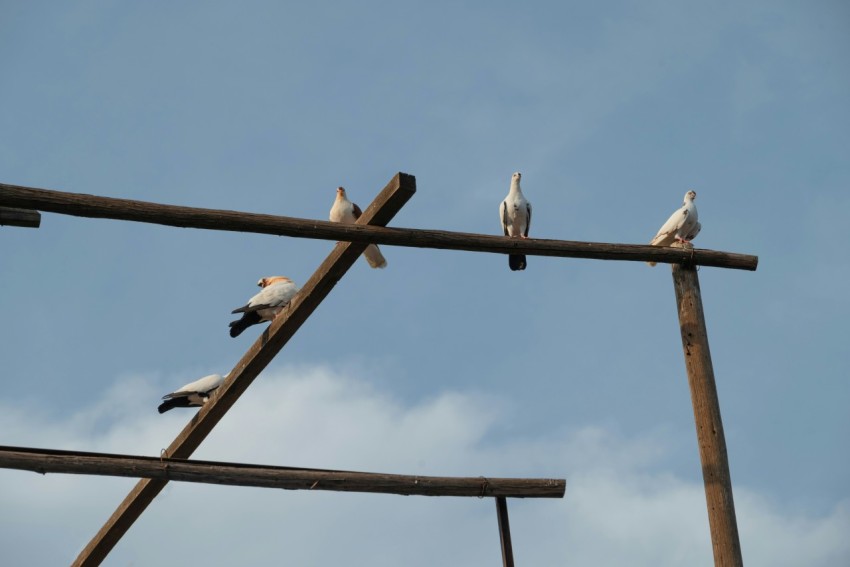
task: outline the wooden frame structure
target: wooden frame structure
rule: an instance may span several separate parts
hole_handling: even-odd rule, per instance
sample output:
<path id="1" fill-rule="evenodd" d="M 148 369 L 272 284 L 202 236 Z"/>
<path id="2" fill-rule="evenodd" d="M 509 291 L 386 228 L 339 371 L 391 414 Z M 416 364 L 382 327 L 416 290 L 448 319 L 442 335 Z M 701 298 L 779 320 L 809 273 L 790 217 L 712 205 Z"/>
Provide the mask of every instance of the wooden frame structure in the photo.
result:
<path id="1" fill-rule="evenodd" d="M 662 248 L 645 245 L 594 243 L 539 239 L 511 239 L 497 236 L 441 231 L 384 227 L 416 191 L 414 176 L 398 173 L 363 213 L 356 225 L 239 212 L 192 208 L 23 187 L 0 183 L 0 213 L 13 206 L 26 212 L 17 226 L 31 226 L 38 210 L 87 217 L 137 221 L 183 227 L 249 232 L 340 241 L 290 304 L 272 322 L 232 370 L 225 382 L 193 417 L 168 448 L 159 468 L 167 473 L 122 474 L 143 477 L 72 564 L 78 566 L 98 565 L 169 480 L 186 480 L 172 475 L 178 467 L 197 465 L 210 467 L 214 464 L 186 461 L 233 404 L 283 347 L 357 259 L 369 243 L 482 252 L 669 263 L 672 267 L 686 366 L 691 392 L 704 479 L 715 566 L 743 566 L 735 514 L 726 448 L 709 350 L 696 267 L 701 265 L 754 271 L 759 261 L 756 256 L 689 248 Z M 59 455 L 56 451 L 34 457 L 34 449 L 0 448 L 0 466 L 45 471 L 49 461 L 56 471 L 69 472 L 69 461 L 94 454 Z M 503 565 L 514 565 L 505 496 L 524 497 L 519 493 L 496 494 L 488 478 L 477 496 L 493 496 L 496 500 Z M 276 472 L 295 470 L 314 475 L 322 473 L 356 475 L 370 474 L 275 467 Z M 91 474 L 108 474 L 102 460 L 120 456 L 98 456 L 104 465 Z M 554 485 L 563 497 L 564 481 L 543 480 Z M 13 466 L 26 460 L 28 466 Z M 531 483 L 534 479 L 512 479 Z M 19 461 L 9 460 L 12 452 Z"/>

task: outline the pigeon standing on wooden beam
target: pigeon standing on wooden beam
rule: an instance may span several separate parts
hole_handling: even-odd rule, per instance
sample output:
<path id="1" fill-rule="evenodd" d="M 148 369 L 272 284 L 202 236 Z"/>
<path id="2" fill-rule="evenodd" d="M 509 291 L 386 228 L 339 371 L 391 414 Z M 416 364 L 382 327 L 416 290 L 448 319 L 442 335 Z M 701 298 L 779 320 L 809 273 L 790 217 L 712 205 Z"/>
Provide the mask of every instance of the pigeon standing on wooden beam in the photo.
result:
<path id="1" fill-rule="evenodd" d="M 696 191 L 690 190 L 684 195 L 684 202 L 681 208 L 675 211 L 663 225 L 654 238 L 650 241 L 650 245 L 657 246 L 669 246 L 675 242 L 687 243 L 694 239 L 701 230 L 701 225 L 698 221 L 698 213 L 694 201 L 696 197 Z M 651 266 L 655 266 L 657 262 L 646 262 Z"/>
<path id="2" fill-rule="evenodd" d="M 198 407 L 204 405 L 208 400 L 213 391 L 217 389 L 224 381 L 226 377 L 218 374 L 211 374 L 191 383 L 185 385 L 176 391 L 163 396 L 163 402 L 159 405 L 158 410 L 160 414 L 164 413 L 176 407 Z"/>
<path id="3" fill-rule="evenodd" d="M 289 278 L 282 276 L 264 277 L 256 284 L 264 289 L 251 298 L 245 306 L 233 310 L 232 313 L 243 313 L 242 318 L 230 323 L 230 337 L 236 337 L 250 326 L 266 321 L 271 321 L 292 299 L 300 289 Z"/>
<path id="4" fill-rule="evenodd" d="M 358 205 L 348 200 L 345 189 L 341 187 L 338 187 L 336 197 L 329 214 L 330 221 L 343 223 L 352 224 L 361 216 L 362 212 Z M 363 254 L 371 268 L 386 268 L 387 262 L 377 245 L 371 244 L 364 250 Z"/>
<path id="5" fill-rule="evenodd" d="M 500 218 L 505 236 L 513 237 L 528 238 L 532 212 L 532 207 L 523 194 L 520 187 L 521 173 L 517 172 L 512 175 L 509 194 L 502 203 L 500 207 Z M 523 270 L 527 267 L 526 255 L 522 254 L 509 254 L 509 266 L 512 271 Z"/>

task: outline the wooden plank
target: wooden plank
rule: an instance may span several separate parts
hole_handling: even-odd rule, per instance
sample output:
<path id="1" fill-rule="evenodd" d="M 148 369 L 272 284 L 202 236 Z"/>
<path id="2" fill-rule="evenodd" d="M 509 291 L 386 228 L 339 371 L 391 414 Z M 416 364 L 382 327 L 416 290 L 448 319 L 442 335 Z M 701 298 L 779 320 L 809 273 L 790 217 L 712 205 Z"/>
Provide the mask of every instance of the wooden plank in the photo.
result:
<path id="1" fill-rule="evenodd" d="M 33 228 L 37 228 L 40 226 L 41 216 L 39 212 L 35 210 L 6 207 L 0 207 L 0 225 Z"/>
<path id="2" fill-rule="evenodd" d="M 36 472 L 41 474 L 54 473 L 131 477 L 200 483 L 274 488 L 292 490 L 317 490 L 429 496 L 479 497 L 550 498 L 563 498 L 567 481 L 563 479 L 542 479 L 471 477 L 443 477 L 269 466 L 109 454 L 8 447 L 0 447 L 0 467 Z"/>
<path id="3" fill-rule="evenodd" d="M 522 253 L 527 255 L 641 262 L 682 263 L 752 271 L 757 268 L 758 256 L 701 249 L 687 250 L 655 247 L 644 244 L 615 244 L 531 238 L 527 239 L 513 239 L 499 236 L 446 231 L 340 224 L 324 221 L 224 210 L 193 208 L 24 187 L 0 183 L 0 205 L 21 206 L 48 212 L 95 218 L 108 218 L 191 228 L 249 232 L 293 237 L 382 244 L 409 247 L 443 249 L 503 254 Z M 333 196 L 330 192 L 327 197 L 329 209 Z"/>
<path id="4" fill-rule="evenodd" d="M 187 459 L 234 403 L 300 327 L 357 259 L 368 244 L 340 242 L 304 286 L 288 307 L 281 312 L 231 371 L 225 383 L 218 388 L 208 403 L 203 406 L 166 450 L 167 457 Z M 167 481 L 146 478 L 138 483 L 105 524 L 74 561 L 75 566 L 99 565 L 113 547 L 165 485 Z M 400 173 L 395 176 L 358 219 L 359 223 L 386 224 L 415 193 L 415 180 L 412 176 Z"/>
<path id="5" fill-rule="evenodd" d="M 716 385 L 711 358 L 697 272 L 693 266 L 674 266 L 672 270 L 687 374 L 690 388 L 703 475 L 715 565 L 741 567 L 743 563 L 734 505 L 731 477 Z"/>
<path id="6" fill-rule="evenodd" d="M 500 544 L 503 562 L 503 567 L 514 567 L 514 563 L 507 506 L 506 498 L 501 496 L 496 498 L 497 513 L 500 536 Z"/>

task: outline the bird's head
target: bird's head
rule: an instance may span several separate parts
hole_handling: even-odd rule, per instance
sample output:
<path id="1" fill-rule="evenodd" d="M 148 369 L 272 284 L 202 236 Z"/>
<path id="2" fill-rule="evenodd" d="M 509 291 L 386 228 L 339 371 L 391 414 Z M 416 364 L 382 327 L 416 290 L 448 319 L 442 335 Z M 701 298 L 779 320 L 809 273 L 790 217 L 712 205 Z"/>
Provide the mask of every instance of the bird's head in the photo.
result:
<path id="1" fill-rule="evenodd" d="M 264 288 L 269 286 L 275 283 L 282 282 L 292 282 L 289 278 L 282 276 L 272 276 L 268 277 L 265 277 L 259 280 L 257 284 L 260 287 Z"/>
<path id="2" fill-rule="evenodd" d="M 520 172 L 516 172 L 512 174 L 512 181 L 520 182 L 522 175 Z"/>
<path id="3" fill-rule="evenodd" d="M 693 201 L 696 197 L 696 192 L 692 190 L 689 190 L 685 195 L 685 200 L 688 201 L 688 200 Z"/>
<path id="4" fill-rule="evenodd" d="M 337 191 L 337 198 L 346 198 L 346 192 L 344 188 L 342 187 L 338 187 L 336 191 Z"/>

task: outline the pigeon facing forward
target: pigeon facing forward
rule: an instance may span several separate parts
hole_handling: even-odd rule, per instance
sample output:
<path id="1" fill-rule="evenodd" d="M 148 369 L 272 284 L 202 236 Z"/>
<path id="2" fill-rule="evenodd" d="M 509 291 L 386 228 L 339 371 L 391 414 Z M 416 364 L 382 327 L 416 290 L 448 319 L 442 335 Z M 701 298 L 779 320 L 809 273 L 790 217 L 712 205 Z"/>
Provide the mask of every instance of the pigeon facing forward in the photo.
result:
<path id="1" fill-rule="evenodd" d="M 291 300 L 300 289 L 289 278 L 281 276 L 264 277 L 256 284 L 264 289 L 251 298 L 245 306 L 233 310 L 232 313 L 243 313 L 242 318 L 230 323 L 230 337 L 236 337 L 250 326 L 266 321 L 271 321 Z"/>
<path id="2" fill-rule="evenodd" d="M 337 195 L 330 211 L 329 217 L 330 221 L 351 224 L 355 223 L 362 213 L 361 209 L 354 203 L 348 200 L 345 189 L 340 186 L 337 190 Z M 386 268 L 387 262 L 380 251 L 377 245 L 371 244 L 364 250 L 363 254 L 371 268 Z"/>
<path id="3" fill-rule="evenodd" d="M 698 221 L 698 213 L 694 201 L 696 197 L 696 192 L 692 190 L 685 194 L 683 206 L 674 212 L 661 228 L 653 239 L 651 240 L 650 245 L 657 246 L 669 246 L 676 241 L 686 243 L 694 239 L 701 230 L 701 225 Z M 655 266 L 657 262 L 646 262 L 651 266 Z"/>
<path id="4" fill-rule="evenodd" d="M 204 405 L 208 400 L 212 392 L 218 388 L 224 381 L 225 377 L 218 374 L 213 374 L 204 377 L 194 382 L 187 384 L 176 391 L 163 396 L 163 402 L 159 405 L 158 410 L 160 414 L 177 407 L 196 407 Z"/>
<path id="5" fill-rule="evenodd" d="M 521 173 L 517 172 L 512 175 L 509 194 L 501 204 L 500 209 L 500 218 L 505 236 L 527 238 L 529 232 L 532 210 L 531 204 L 525 198 L 520 188 Z M 509 254 L 509 266 L 512 271 L 524 270 L 527 264 L 526 256 L 522 254 Z"/>

